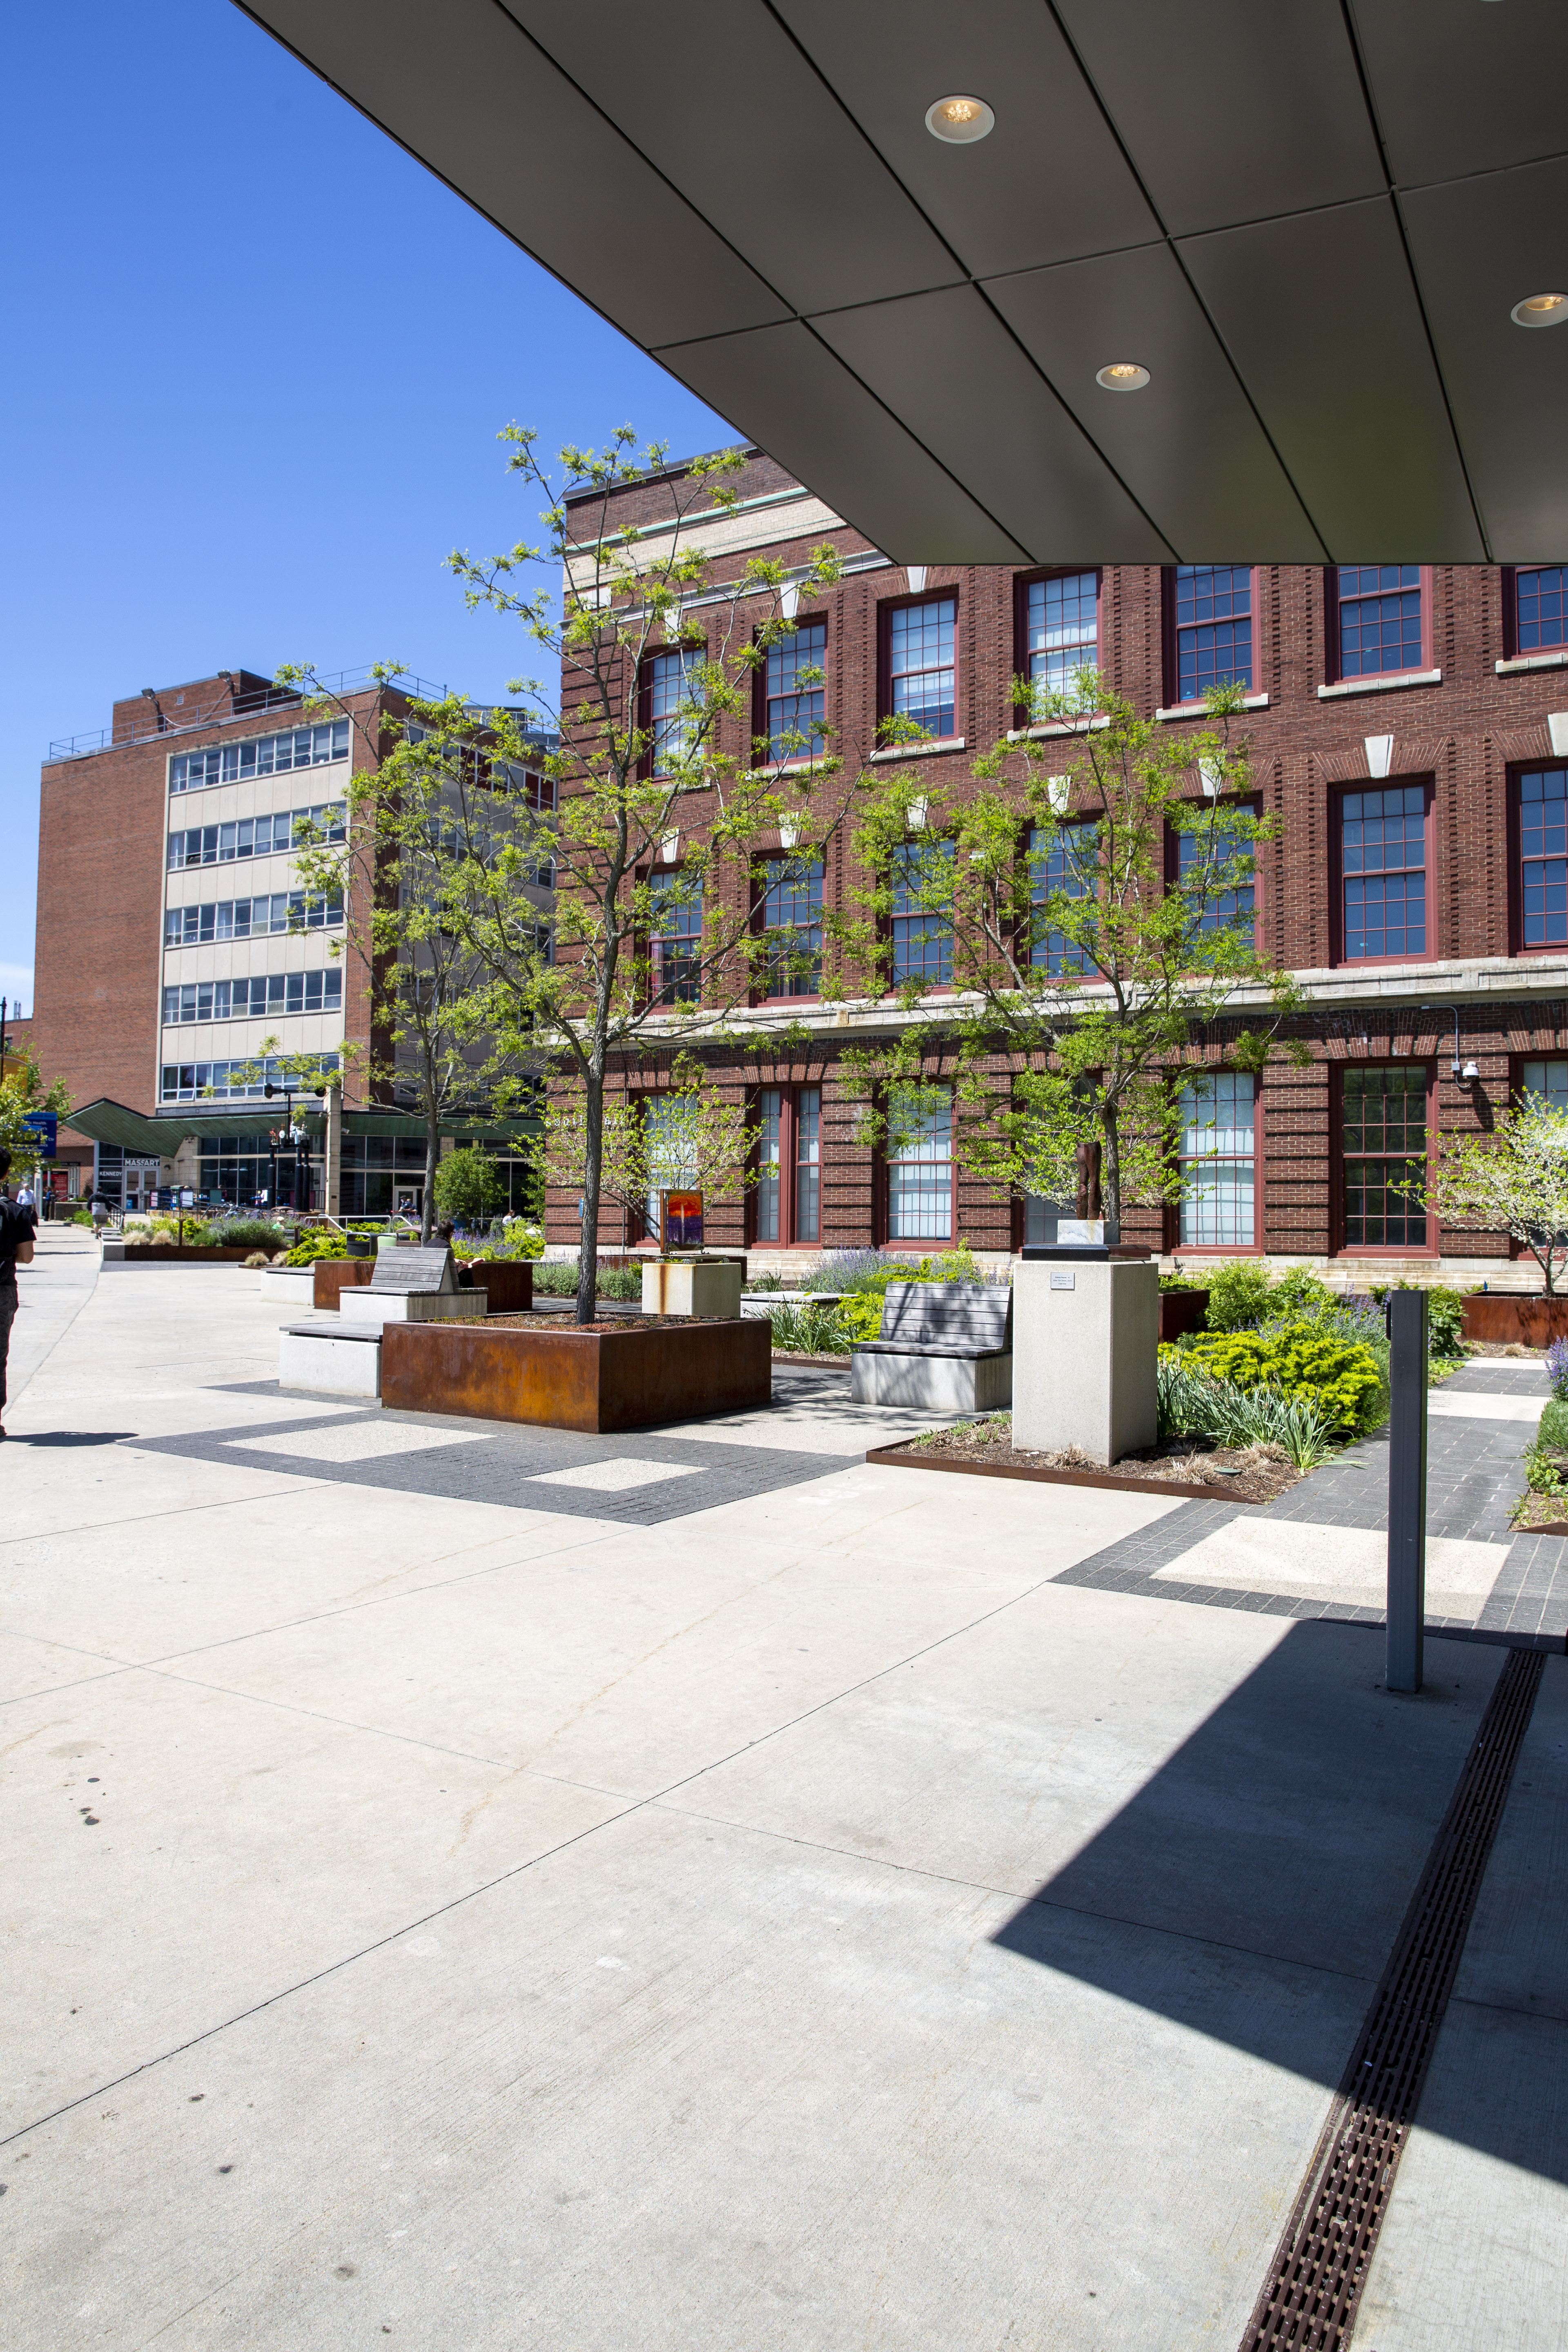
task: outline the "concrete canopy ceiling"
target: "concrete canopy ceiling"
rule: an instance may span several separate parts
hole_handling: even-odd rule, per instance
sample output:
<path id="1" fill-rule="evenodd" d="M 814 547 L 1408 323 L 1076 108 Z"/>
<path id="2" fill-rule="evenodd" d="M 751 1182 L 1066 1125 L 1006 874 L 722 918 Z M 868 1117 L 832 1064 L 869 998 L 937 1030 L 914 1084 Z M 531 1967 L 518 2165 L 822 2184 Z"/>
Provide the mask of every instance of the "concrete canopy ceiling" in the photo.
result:
<path id="1" fill-rule="evenodd" d="M 683 0 L 670 8 L 595 0 L 241 0 L 254 18 L 514 240 L 892 556 L 895 562 L 1342 561 L 1559 562 L 1568 551 L 1568 329 L 1521 330 L 1509 312 L 1526 295 L 1568 289 L 1568 5 L 1558 0 Z M 944 145 L 925 130 L 926 109 L 954 92 L 984 99 L 996 123 L 974 144 Z M 1129 359 L 1150 370 L 1146 389 L 1108 394 L 1096 370 Z"/>

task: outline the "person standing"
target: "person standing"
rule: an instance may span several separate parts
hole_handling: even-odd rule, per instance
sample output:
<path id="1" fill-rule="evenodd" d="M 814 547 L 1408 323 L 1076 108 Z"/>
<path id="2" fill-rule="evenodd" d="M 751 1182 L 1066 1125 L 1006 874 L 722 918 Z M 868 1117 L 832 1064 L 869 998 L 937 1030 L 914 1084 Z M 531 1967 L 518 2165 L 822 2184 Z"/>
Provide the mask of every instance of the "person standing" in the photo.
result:
<path id="1" fill-rule="evenodd" d="M 33 1260 L 37 1216 L 30 1201 L 26 1205 L 10 1198 L 6 1181 L 11 1165 L 9 1153 L 0 1149 L 0 1415 L 4 1412 L 6 1396 L 5 1376 L 10 1333 L 18 1305 L 16 1265 L 28 1264 Z M 0 1423 L 0 1440 L 5 1435 Z"/>

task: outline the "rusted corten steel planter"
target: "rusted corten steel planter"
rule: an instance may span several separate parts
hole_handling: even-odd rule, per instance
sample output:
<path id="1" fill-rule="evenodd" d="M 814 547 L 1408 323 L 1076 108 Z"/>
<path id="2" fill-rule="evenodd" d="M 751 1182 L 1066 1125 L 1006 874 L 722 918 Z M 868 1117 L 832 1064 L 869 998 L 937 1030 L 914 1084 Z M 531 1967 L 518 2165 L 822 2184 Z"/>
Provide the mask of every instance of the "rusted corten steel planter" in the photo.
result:
<path id="1" fill-rule="evenodd" d="M 1568 1336 L 1568 1297 L 1524 1294 L 1489 1293 L 1467 1295 L 1463 1302 L 1463 1330 L 1468 1339 L 1504 1344 L 1514 1343 L 1542 1349 L 1555 1340 Z"/>
<path id="2" fill-rule="evenodd" d="M 1170 1342 L 1187 1333 L 1201 1330 L 1205 1326 L 1210 1293 L 1205 1289 L 1162 1291 L 1159 1303 L 1159 1342 Z"/>
<path id="3" fill-rule="evenodd" d="M 1226 1501 L 1237 1505 L 1251 1502 L 1250 1497 L 1221 1488 L 1184 1482 L 1115 1475 L 1114 1471 L 1059 1470 L 1034 1466 L 971 1463 L 918 1454 L 898 1448 L 872 1448 L 864 1457 L 868 1465 L 927 1472 L 1088 1487 L 1171 1497 L 1185 1501 Z"/>
<path id="4" fill-rule="evenodd" d="M 374 1269 L 374 1259 L 344 1258 L 336 1260 L 323 1259 L 316 1261 L 314 1271 L 313 1305 L 317 1310 L 337 1309 L 342 1288 L 369 1286 Z"/>
<path id="5" fill-rule="evenodd" d="M 168 1245 L 127 1247 L 123 1256 L 106 1262 L 111 1265 L 239 1265 L 255 1253 L 253 1247 L 178 1246 L 172 1243 Z"/>
<path id="6" fill-rule="evenodd" d="M 382 1342 L 382 1402 L 384 1409 L 519 1422 L 605 1434 L 771 1402 L 771 1326 L 768 1321 L 739 1318 L 599 1331 L 509 1326 L 396 1323 L 386 1325 Z"/>
<path id="7" fill-rule="evenodd" d="M 488 1292 L 488 1313 L 491 1316 L 531 1311 L 533 1265 L 529 1261 L 476 1259 L 458 1263 L 459 1288 L 479 1288 Z"/>

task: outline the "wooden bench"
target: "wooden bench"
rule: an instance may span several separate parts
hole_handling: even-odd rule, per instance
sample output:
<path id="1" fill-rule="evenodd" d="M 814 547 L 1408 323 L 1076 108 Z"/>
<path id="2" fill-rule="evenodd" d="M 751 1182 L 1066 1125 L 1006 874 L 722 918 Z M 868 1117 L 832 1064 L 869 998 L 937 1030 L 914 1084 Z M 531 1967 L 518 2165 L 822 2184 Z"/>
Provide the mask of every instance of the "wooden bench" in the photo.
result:
<path id="1" fill-rule="evenodd" d="M 1011 1288 L 1001 1286 L 893 1283 L 886 1291 L 879 1339 L 857 1345 L 852 1351 L 852 1399 L 858 1402 L 910 1406 L 933 1411 L 984 1412 L 1005 1409 L 1012 1402 Z"/>
<path id="2" fill-rule="evenodd" d="M 488 1310 L 488 1294 L 480 1288 L 460 1289 L 453 1253 L 445 1244 L 437 1247 L 399 1247 L 379 1251 L 370 1285 L 342 1292 L 339 1311 L 346 1324 L 382 1326 L 388 1321 L 431 1321 L 482 1318 Z"/>

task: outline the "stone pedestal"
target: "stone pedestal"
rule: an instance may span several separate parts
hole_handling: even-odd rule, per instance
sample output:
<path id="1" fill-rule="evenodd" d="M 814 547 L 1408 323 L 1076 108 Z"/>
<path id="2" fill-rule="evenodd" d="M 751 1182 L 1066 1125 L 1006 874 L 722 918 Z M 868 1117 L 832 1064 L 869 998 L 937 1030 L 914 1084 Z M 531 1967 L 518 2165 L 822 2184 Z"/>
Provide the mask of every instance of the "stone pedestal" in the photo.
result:
<path id="1" fill-rule="evenodd" d="M 1088 1246 L 1027 1251 L 1014 1277 L 1013 1436 L 1016 1446 L 1055 1453 L 1075 1444 L 1094 1462 L 1109 1466 L 1127 1454 L 1154 1444 L 1158 1433 L 1156 1373 L 1159 1311 L 1158 1264 L 1145 1254 L 1123 1255 Z"/>
<path id="2" fill-rule="evenodd" d="M 744 1264 L 736 1260 L 698 1259 L 661 1259 L 645 1263 L 642 1269 L 642 1310 L 649 1315 L 739 1318 Z"/>

